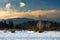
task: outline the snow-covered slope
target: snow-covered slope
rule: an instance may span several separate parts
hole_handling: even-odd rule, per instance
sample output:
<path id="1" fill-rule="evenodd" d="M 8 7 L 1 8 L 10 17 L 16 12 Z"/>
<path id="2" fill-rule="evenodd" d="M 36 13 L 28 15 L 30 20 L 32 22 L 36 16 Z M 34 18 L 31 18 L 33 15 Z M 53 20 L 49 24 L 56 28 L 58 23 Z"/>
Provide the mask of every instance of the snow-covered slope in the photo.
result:
<path id="1" fill-rule="evenodd" d="M 60 32 L 52 31 L 47 31 L 49 32 L 46 31 L 42 33 L 35 32 L 31 31 L 16 31 L 16 33 L 6 32 L 5 34 L 4 31 L 0 31 L 0 40 L 60 40 Z"/>

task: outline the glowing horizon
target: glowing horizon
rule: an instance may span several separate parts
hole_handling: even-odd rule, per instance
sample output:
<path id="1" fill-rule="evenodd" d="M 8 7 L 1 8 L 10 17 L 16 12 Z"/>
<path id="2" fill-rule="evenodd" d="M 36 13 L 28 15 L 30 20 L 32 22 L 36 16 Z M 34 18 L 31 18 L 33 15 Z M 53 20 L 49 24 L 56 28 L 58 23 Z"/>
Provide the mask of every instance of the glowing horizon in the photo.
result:
<path id="1" fill-rule="evenodd" d="M 22 17 L 31 18 L 37 18 L 40 14 L 42 17 L 49 18 L 53 18 L 60 17 L 60 11 L 60 10 L 41 10 L 29 11 L 24 12 L 12 11 L 8 10 L 10 11 L 0 11 L 1 15 L 0 13 L 0 19 L 4 19 L 13 18 L 24 18 Z M 59 15 L 57 15 L 58 13 Z"/>

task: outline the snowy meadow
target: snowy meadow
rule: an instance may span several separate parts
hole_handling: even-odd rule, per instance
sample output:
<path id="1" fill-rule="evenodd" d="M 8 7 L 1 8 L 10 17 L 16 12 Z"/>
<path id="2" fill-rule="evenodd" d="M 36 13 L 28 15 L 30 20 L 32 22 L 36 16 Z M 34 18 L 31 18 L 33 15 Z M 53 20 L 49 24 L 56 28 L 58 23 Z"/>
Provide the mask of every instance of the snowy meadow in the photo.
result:
<path id="1" fill-rule="evenodd" d="M 41 33 L 30 31 L 17 31 L 14 33 L 12 33 L 8 31 L 5 33 L 4 31 L 0 31 L 0 40 L 60 40 L 60 32 L 58 31 L 59 32 L 55 31 L 45 31 Z"/>

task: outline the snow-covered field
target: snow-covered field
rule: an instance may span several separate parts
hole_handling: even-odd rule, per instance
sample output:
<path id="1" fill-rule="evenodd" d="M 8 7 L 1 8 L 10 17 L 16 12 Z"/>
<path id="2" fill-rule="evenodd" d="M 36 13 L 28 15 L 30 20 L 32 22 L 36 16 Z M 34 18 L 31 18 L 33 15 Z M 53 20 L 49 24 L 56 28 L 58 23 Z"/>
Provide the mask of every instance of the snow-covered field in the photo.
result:
<path id="1" fill-rule="evenodd" d="M 35 32 L 31 31 L 16 31 L 16 33 L 6 32 L 5 34 L 4 31 L 0 31 L 0 40 L 60 40 L 60 32 L 54 31 L 46 31 L 42 33 Z"/>

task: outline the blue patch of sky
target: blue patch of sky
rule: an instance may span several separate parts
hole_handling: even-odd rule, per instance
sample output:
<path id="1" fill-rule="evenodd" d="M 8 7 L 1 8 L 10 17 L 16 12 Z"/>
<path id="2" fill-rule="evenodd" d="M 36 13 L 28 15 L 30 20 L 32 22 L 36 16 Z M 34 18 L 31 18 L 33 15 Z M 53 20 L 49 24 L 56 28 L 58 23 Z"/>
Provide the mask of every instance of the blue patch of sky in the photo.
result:
<path id="1" fill-rule="evenodd" d="M 50 10 L 55 9 L 56 10 L 60 10 L 60 0 L 8 0 L 10 1 L 3 3 L 4 2 L 0 2 L 0 7 L 5 7 L 6 3 L 11 3 L 11 9 L 18 10 L 18 11 L 22 11 L 33 10 Z M 20 2 L 23 2 L 27 5 L 24 7 L 18 7 L 20 6 Z"/>

